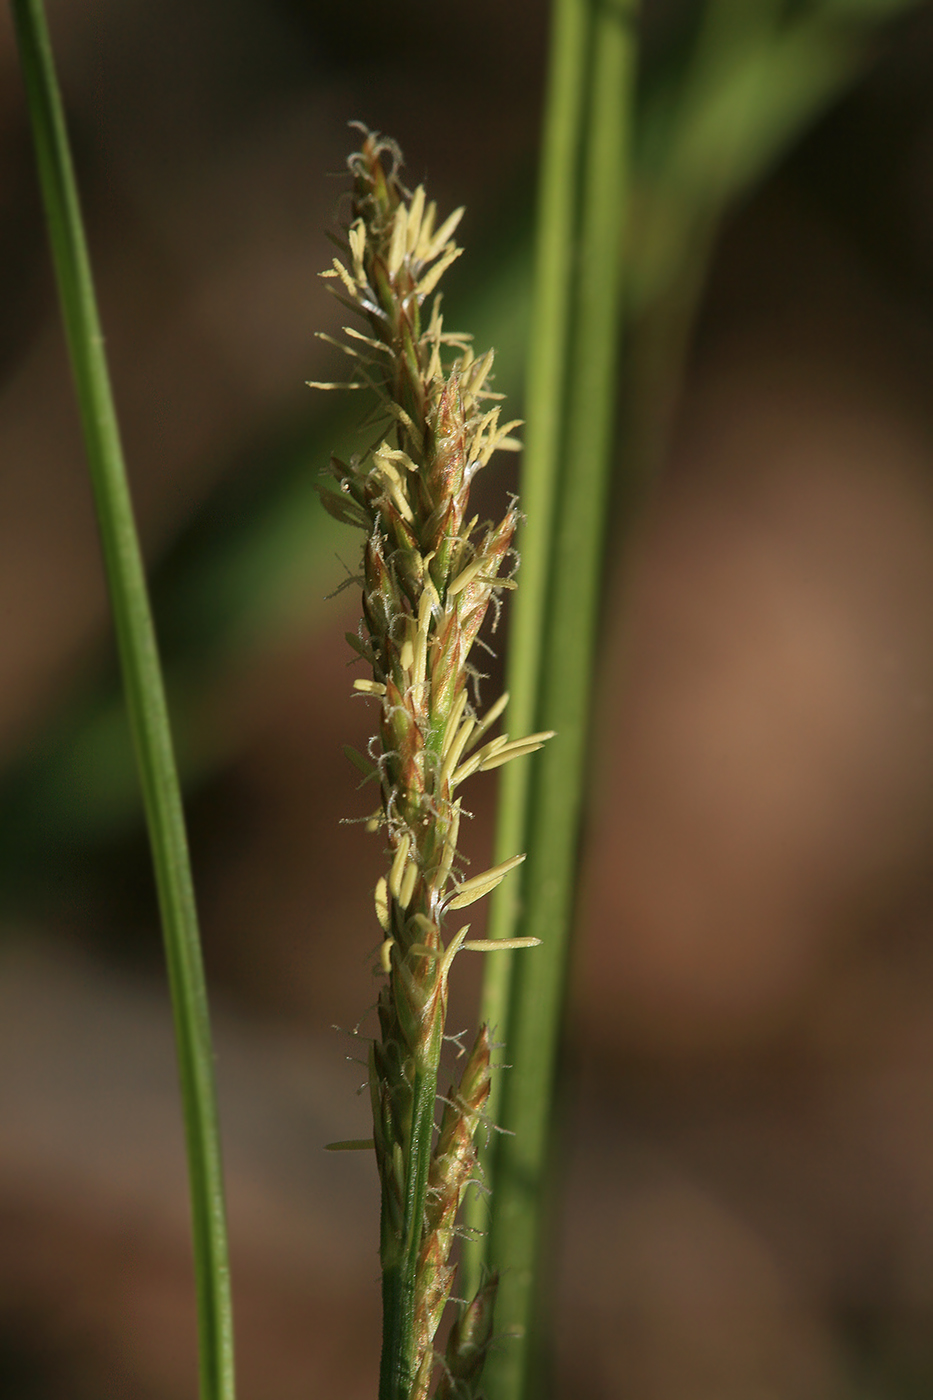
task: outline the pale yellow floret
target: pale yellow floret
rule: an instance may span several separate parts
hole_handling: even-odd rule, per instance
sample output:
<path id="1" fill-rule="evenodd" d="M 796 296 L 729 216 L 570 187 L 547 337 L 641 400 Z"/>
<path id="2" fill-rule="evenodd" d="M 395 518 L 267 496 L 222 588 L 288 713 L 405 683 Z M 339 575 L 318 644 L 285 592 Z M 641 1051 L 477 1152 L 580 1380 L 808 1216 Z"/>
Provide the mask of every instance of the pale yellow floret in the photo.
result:
<path id="1" fill-rule="evenodd" d="M 475 720 L 472 716 L 467 718 L 457 733 L 445 756 L 440 776 L 441 790 L 450 782 L 452 774 L 455 772 L 475 726 Z"/>
<path id="2" fill-rule="evenodd" d="M 440 599 L 430 574 L 426 570 L 424 578 L 424 590 L 419 601 L 418 626 L 420 630 L 424 631 L 428 629 L 432 615 L 435 611 L 440 612 Z"/>
<path id="3" fill-rule="evenodd" d="M 465 206 L 462 206 L 452 212 L 432 237 L 428 234 L 426 239 L 424 230 L 419 241 L 418 255 L 423 262 L 430 262 L 440 254 L 457 228 L 465 212 Z M 433 203 L 431 207 L 433 213 Z"/>
<path id="4" fill-rule="evenodd" d="M 408 218 L 408 211 L 403 203 L 397 209 L 395 213 L 387 264 L 388 273 L 391 278 L 396 277 L 400 269 L 407 250 Z"/>
<path id="5" fill-rule="evenodd" d="M 437 210 L 436 201 L 429 201 L 424 212 L 419 231 L 418 242 L 414 251 L 417 260 L 424 261 L 426 252 L 432 241 Z"/>
<path id="6" fill-rule="evenodd" d="M 406 494 L 403 478 L 394 464 L 394 460 L 400 460 L 404 462 L 408 460 L 405 454 L 393 452 L 386 444 L 382 444 L 374 454 L 374 464 L 393 501 L 404 518 L 410 523 L 415 519 Z"/>
<path id="7" fill-rule="evenodd" d="M 424 334 L 424 338 L 429 342 L 441 343 L 442 338 L 443 320 L 441 313 L 441 307 L 443 296 L 441 292 L 433 300 L 429 324 Z"/>
<path id="8" fill-rule="evenodd" d="M 446 983 L 453 960 L 463 944 L 465 937 L 469 930 L 469 924 L 462 927 L 454 936 L 444 951 L 444 955 L 440 970 L 442 984 Z"/>
<path id="9" fill-rule="evenodd" d="M 410 524 L 414 522 L 414 515 L 397 474 L 393 472 L 393 477 L 384 476 L 391 497 L 403 518 Z"/>
<path id="10" fill-rule="evenodd" d="M 555 735 L 555 731 L 543 731 L 509 743 L 482 761 L 479 766 L 479 771 L 489 771 L 515 758 L 521 757 L 541 749 L 546 741 Z"/>
<path id="11" fill-rule="evenodd" d="M 540 946 L 543 940 L 535 937 L 518 937 L 509 939 L 496 939 L 466 940 L 461 943 L 461 949 L 483 953 L 495 951 L 511 951 Z"/>
<path id="12" fill-rule="evenodd" d="M 418 865 L 413 861 L 409 861 L 404 872 L 398 896 L 398 902 L 401 908 L 407 909 L 412 900 L 418 875 Z"/>
<path id="13" fill-rule="evenodd" d="M 473 371 L 469 388 L 470 395 L 475 398 L 479 395 L 494 363 L 494 350 L 490 349 L 476 363 Z"/>
<path id="14" fill-rule="evenodd" d="M 362 360 L 363 358 L 357 350 L 325 332 L 316 332 L 315 337 L 333 346 L 347 356 L 357 360 Z"/>
<path id="15" fill-rule="evenodd" d="M 446 755 L 457 731 L 467 703 L 467 696 L 466 689 L 462 688 L 458 693 L 448 716 L 441 745 L 441 752 L 442 756 Z"/>
<path id="16" fill-rule="evenodd" d="M 382 463 L 389 463 L 395 466 L 401 466 L 407 472 L 415 472 L 417 469 L 416 465 L 408 454 L 401 450 L 392 448 L 384 441 L 374 454 L 374 460 L 378 459 Z M 404 480 L 399 473 L 398 480 Z"/>
<path id="17" fill-rule="evenodd" d="M 513 420 L 501 426 L 497 425 L 492 435 L 484 446 L 480 455 L 483 465 L 487 464 L 494 451 L 499 450 L 520 450 L 522 445 L 520 441 L 509 436 L 512 431 L 521 425 L 523 420 Z"/>
<path id="18" fill-rule="evenodd" d="M 389 400 L 385 402 L 384 406 L 387 411 L 400 422 L 407 431 L 411 435 L 416 452 L 421 454 L 424 444 L 424 434 L 405 409 L 393 401 Z"/>
<path id="19" fill-rule="evenodd" d="M 486 565 L 486 561 L 481 558 L 475 560 L 458 574 L 446 589 L 448 598 L 455 596 L 468 587 L 481 572 Z"/>
<path id="20" fill-rule="evenodd" d="M 472 368 L 475 362 L 475 354 L 471 344 L 466 346 L 460 359 L 458 368 L 461 384 L 468 387 Z"/>
<path id="21" fill-rule="evenodd" d="M 347 382 L 331 381 L 327 382 L 315 381 L 306 381 L 306 386 L 316 389 L 323 390 L 355 390 L 366 386 L 356 382 Z"/>
<path id="22" fill-rule="evenodd" d="M 388 887 L 394 898 L 398 899 L 401 887 L 403 875 L 411 845 L 411 833 L 405 832 L 402 836 L 397 847 L 391 867 L 388 879 Z"/>
<path id="23" fill-rule="evenodd" d="M 332 261 L 332 266 L 333 272 L 329 275 L 336 275 L 341 281 L 351 297 L 357 300 L 358 294 L 358 286 L 351 275 L 340 261 L 335 257 Z"/>
<path id="24" fill-rule="evenodd" d="M 443 892 L 449 878 L 457 845 L 461 813 L 461 806 L 459 800 L 451 807 L 450 822 L 447 833 L 443 852 L 435 883 L 438 890 Z"/>
<path id="25" fill-rule="evenodd" d="M 428 935 L 432 935 L 435 931 L 435 926 L 429 917 L 420 912 L 416 912 L 409 920 L 409 926 L 423 929 Z"/>
<path id="26" fill-rule="evenodd" d="M 435 606 L 440 606 L 437 593 L 426 567 L 429 561 L 424 559 L 423 591 L 420 599 L 414 650 L 414 657 L 411 671 L 412 685 L 420 702 L 420 692 L 425 683 L 427 668 L 427 658 L 432 612 Z"/>
<path id="27" fill-rule="evenodd" d="M 508 742 L 508 735 L 501 735 L 490 741 L 459 766 L 452 776 L 451 783 L 452 790 L 474 773 L 489 759 L 501 750 Z"/>
<path id="28" fill-rule="evenodd" d="M 505 691 L 493 705 L 478 725 L 471 738 L 471 746 L 475 745 L 482 737 L 495 723 L 504 711 L 509 701 L 509 692 Z"/>
<path id="29" fill-rule="evenodd" d="M 387 352 L 388 348 L 384 343 L 364 334 L 351 326 L 345 326 L 341 329 L 347 336 L 362 343 L 375 350 L 383 352 Z M 324 333 L 318 333 L 319 337 L 324 339 Z"/>
<path id="30" fill-rule="evenodd" d="M 452 245 L 417 284 L 416 295 L 419 302 L 423 301 L 435 288 L 441 278 L 453 262 L 461 256 L 463 250 L 455 245 Z"/>
<path id="31" fill-rule="evenodd" d="M 380 876 L 376 883 L 374 896 L 376 916 L 379 923 L 384 932 L 388 933 L 390 929 L 390 922 L 387 881 L 384 876 Z"/>
<path id="32" fill-rule="evenodd" d="M 410 670 L 412 692 L 415 703 L 421 705 L 423 701 L 423 692 L 426 681 L 428 643 L 429 639 L 428 628 L 419 625 L 414 634 L 413 655 Z"/>
<path id="33" fill-rule="evenodd" d="M 413 193 L 408 212 L 406 238 L 406 250 L 408 254 L 414 253 L 421 235 L 421 228 L 425 199 L 425 190 L 423 185 L 419 185 Z"/>
<path id="34" fill-rule="evenodd" d="M 460 951 L 471 951 L 483 953 L 498 951 L 514 951 L 541 946 L 542 940 L 535 937 L 520 937 L 509 939 L 494 939 L 468 940 L 465 936 L 471 925 L 466 925 L 457 932 L 443 951 L 443 959 L 441 971 L 442 978 L 446 979 L 455 956 Z M 409 951 L 417 955 L 436 959 L 441 956 L 440 951 L 425 944 L 411 944 Z"/>
<path id="35" fill-rule="evenodd" d="M 365 224 L 362 218 L 358 218 L 348 231 L 348 238 L 353 265 L 353 272 L 359 285 L 363 285 L 366 280 L 364 265 L 364 256 L 366 241 L 366 235 Z"/>
<path id="36" fill-rule="evenodd" d="M 442 366 L 440 350 L 440 340 L 435 340 L 432 345 L 431 354 L 426 375 L 426 382 L 430 384 L 442 375 Z"/>
<path id="37" fill-rule="evenodd" d="M 370 694 L 380 697 L 385 696 L 386 692 L 386 686 L 381 683 L 363 678 L 356 678 L 353 683 L 353 689 L 361 693 Z"/>
<path id="38" fill-rule="evenodd" d="M 447 904 L 448 909 L 457 909 L 467 907 L 495 889 L 509 873 L 525 860 L 525 854 L 519 854 L 456 886 L 457 893 Z"/>
<path id="39" fill-rule="evenodd" d="M 490 434 L 494 435 L 496 430 L 499 415 L 501 411 L 501 405 L 495 405 L 494 407 L 486 411 L 474 435 L 474 439 L 478 447 L 491 440 Z"/>
<path id="40" fill-rule="evenodd" d="M 464 352 L 470 345 L 473 339 L 472 333 L 459 333 L 455 332 L 445 333 L 440 338 L 441 344 L 454 347 Z"/>

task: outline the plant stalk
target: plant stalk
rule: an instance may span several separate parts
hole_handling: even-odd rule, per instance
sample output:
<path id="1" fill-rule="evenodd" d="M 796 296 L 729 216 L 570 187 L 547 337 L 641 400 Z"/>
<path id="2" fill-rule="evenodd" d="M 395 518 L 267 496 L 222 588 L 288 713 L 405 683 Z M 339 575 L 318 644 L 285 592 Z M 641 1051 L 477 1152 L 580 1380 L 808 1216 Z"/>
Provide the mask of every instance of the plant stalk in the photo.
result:
<path id="1" fill-rule="evenodd" d="M 448 917 L 490 893 L 524 859 L 520 853 L 469 878 L 457 846 L 463 800 L 456 791 L 473 773 L 527 757 L 551 737 L 548 733 L 485 738 L 506 707 L 507 695 L 482 714 L 470 654 L 487 613 L 498 616 L 500 593 L 515 587 L 507 569 L 518 513 L 512 505 L 498 524 L 468 516 L 470 482 L 498 447 L 517 447 L 488 386 L 494 355 L 475 356 L 468 337 L 444 330 L 437 284 L 460 250 L 451 238 L 462 209 L 441 223 L 422 186 L 409 193 L 397 178 L 401 155 L 393 142 L 365 130 L 361 149 L 349 158 L 355 185 L 341 253 L 325 274 L 339 299 L 362 316 L 367 333 L 345 327 L 356 378 L 375 389 L 382 438 L 347 462 L 331 458 L 332 485 L 320 491 L 328 512 L 362 530 L 363 626 L 347 640 L 372 673 L 355 681 L 355 689 L 378 703 L 378 732 L 354 762 L 379 783 L 381 803 L 369 826 L 386 834 L 388 869 L 375 888 L 375 914 L 384 936 L 379 958 L 386 977 L 378 998 L 379 1033 L 371 1045 L 370 1076 L 375 1154 L 382 1187 L 383 1347 L 379 1400 L 425 1400 L 438 1368 L 438 1400 L 477 1400 L 480 1371 L 491 1336 L 495 1281 L 488 1278 L 461 1308 L 442 1357 L 433 1344 L 457 1271 L 450 1259 L 463 1192 L 476 1173 L 476 1139 L 489 1093 L 489 1040 L 484 1026 L 447 1096 L 435 1141 L 434 1120 L 450 966 L 461 948 L 486 952 L 488 940 L 467 940 L 468 925 L 448 935 Z"/>
<path id="2" fill-rule="evenodd" d="M 555 200 L 552 218 L 573 222 L 573 253 L 560 270 L 566 303 L 539 282 L 539 294 L 563 306 L 553 321 L 562 359 L 547 372 L 562 389 L 563 419 L 549 407 L 543 427 L 536 420 L 538 393 L 529 396 L 528 443 L 546 435 L 548 447 L 525 464 L 527 476 L 558 460 L 556 483 L 547 487 L 553 501 L 538 590 L 538 671 L 532 725 L 545 724 L 558 735 L 533 772 L 520 804 L 528 858 L 523 873 L 518 921 L 500 904 L 494 934 L 509 937 L 514 929 L 543 941 L 539 955 L 512 970 L 508 1014 L 496 1027 L 496 1038 L 505 1042 L 510 1069 L 502 1075 L 499 1120 L 509 1133 L 495 1138 L 488 1174 L 494 1201 L 485 1263 L 501 1273 L 497 1332 L 511 1334 L 489 1358 L 485 1380 L 489 1400 L 516 1400 L 536 1393 L 535 1340 L 539 1265 L 546 1248 L 545 1204 L 557 1053 L 566 982 L 598 621 L 615 406 L 622 263 L 620 251 L 626 219 L 634 68 L 634 3 L 599 7 L 562 0 L 554 38 L 573 28 L 577 89 L 589 96 L 580 118 L 577 186 L 564 159 L 561 208 Z M 565 100 L 572 83 L 568 74 L 552 89 L 552 101 Z M 560 161 L 554 149 L 545 156 L 545 171 Z M 522 480 L 523 495 L 533 492 L 532 481 Z"/>
<path id="3" fill-rule="evenodd" d="M 133 515 L 60 94 L 41 0 L 13 0 L 12 7 L 56 275 L 87 453 L 127 703 L 153 859 L 173 1010 L 187 1150 L 198 1307 L 201 1400 L 233 1400 L 235 1393 L 231 1299 L 221 1159 L 208 1008 L 183 812 L 144 569 Z"/>

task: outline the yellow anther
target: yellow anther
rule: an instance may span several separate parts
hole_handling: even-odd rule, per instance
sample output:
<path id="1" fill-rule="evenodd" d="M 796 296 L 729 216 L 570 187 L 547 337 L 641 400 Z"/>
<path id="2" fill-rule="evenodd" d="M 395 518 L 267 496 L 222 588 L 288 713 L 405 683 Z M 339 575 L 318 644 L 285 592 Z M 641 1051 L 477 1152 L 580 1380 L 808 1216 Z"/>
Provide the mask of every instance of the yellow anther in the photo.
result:
<path id="1" fill-rule="evenodd" d="M 447 588 L 447 598 L 454 597 L 470 585 L 485 566 L 486 561 L 481 558 L 476 560 L 460 572 Z"/>
<path id="2" fill-rule="evenodd" d="M 380 877 L 376 883 L 375 892 L 375 910 L 377 919 L 384 932 L 388 933 L 390 929 L 390 921 L 387 884 L 385 877 Z"/>
<path id="3" fill-rule="evenodd" d="M 398 903 L 404 910 L 408 907 L 413 896 L 418 873 L 418 866 L 414 861 L 410 861 L 405 870 L 398 897 Z"/>
<path id="4" fill-rule="evenodd" d="M 397 847 L 388 878 L 388 887 L 395 899 L 399 899 L 402 886 L 403 875 L 411 846 L 411 835 L 406 831 L 401 838 Z"/>
<path id="5" fill-rule="evenodd" d="M 456 895 L 448 903 L 448 909 L 456 909 L 466 907 L 489 893 L 499 885 L 505 876 L 525 860 L 525 854 L 520 854 L 458 885 Z"/>

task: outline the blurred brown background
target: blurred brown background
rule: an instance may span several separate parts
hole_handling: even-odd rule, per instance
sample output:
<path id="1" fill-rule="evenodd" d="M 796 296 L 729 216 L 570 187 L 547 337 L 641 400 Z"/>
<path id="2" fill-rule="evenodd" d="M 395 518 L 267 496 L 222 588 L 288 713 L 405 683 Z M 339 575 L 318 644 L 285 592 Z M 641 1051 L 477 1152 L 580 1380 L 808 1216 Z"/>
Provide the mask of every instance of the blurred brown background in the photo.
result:
<path id="1" fill-rule="evenodd" d="M 668 463 L 624 560 L 615 526 L 564 1085 L 563 1182 L 555 1253 L 555 1394 L 597 1400 L 909 1400 L 933 1387 L 933 16 L 926 4 L 883 33 L 861 79 L 734 214 L 718 246 Z M 377 1185 L 367 1158 L 323 1154 L 324 1141 L 368 1133 L 353 1031 L 373 1002 L 371 895 L 381 851 L 350 819 L 367 811 L 340 745 L 366 739 L 366 702 L 351 701 L 344 631 L 357 625 L 353 589 L 328 602 L 357 546 L 314 506 L 315 473 L 351 430 L 347 407 L 302 387 L 335 372 L 334 354 L 313 335 L 340 322 L 320 283 L 354 117 L 393 134 L 443 210 L 466 202 L 465 257 L 450 278 L 448 315 L 500 349 L 500 386 L 518 397 L 546 34 L 542 5 L 315 4 L 308 0 L 86 3 L 49 5 L 136 501 L 150 559 L 184 769 L 218 1040 L 243 1400 L 373 1396 L 378 1353 Z M 144 841 L 116 693 L 97 543 L 49 265 L 8 13 L 0 21 L 0 1393 L 11 1400 L 175 1400 L 196 1390 L 184 1172 L 167 1005 Z M 645 63 L 661 68 L 692 5 L 648 0 Z M 474 853 L 489 844 L 493 783 L 475 798 Z M 464 962 L 454 1020 L 472 1018 L 476 968 Z M 491 467 L 483 488 L 492 503 L 513 483 L 509 464 Z"/>

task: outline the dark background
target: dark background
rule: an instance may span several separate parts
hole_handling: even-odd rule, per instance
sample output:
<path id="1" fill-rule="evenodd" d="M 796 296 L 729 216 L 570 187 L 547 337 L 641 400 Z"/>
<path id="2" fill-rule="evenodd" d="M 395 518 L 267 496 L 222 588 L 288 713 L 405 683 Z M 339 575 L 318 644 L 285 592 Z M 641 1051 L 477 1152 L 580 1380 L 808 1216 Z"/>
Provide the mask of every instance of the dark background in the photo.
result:
<path id="1" fill-rule="evenodd" d="M 554 1250 L 556 1393 L 591 1400 L 908 1400 L 933 1388 L 933 93 L 933 11 L 925 4 L 881 35 L 861 78 L 732 214 L 717 246 L 666 468 L 623 558 L 621 524 L 612 522 L 593 769 L 564 1085 L 560 1230 Z M 340 746 L 364 741 L 372 718 L 351 694 L 344 631 L 357 625 L 355 589 L 325 601 L 354 563 L 356 541 L 323 521 L 312 488 L 331 448 L 349 440 L 348 406 L 303 385 L 343 371 L 315 330 L 335 331 L 341 318 L 320 283 L 355 117 L 395 136 L 443 212 L 465 202 L 464 257 L 449 277 L 448 320 L 500 349 L 500 384 L 519 413 L 530 230 L 546 41 L 543 5 L 334 4 L 91 0 L 49 5 L 130 471 L 154 584 L 183 768 L 216 1029 L 227 1160 L 242 1399 L 373 1395 L 378 1354 L 377 1188 L 368 1157 L 324 1155 L 325 1141 L 368 1134 L 355 1030 L 374 1000 L 371 891 L 382 860 L 378 840 L 338 820 L 367 811 Z M 195 1352 L 185 1181 L 159 936 L 114 669 L 90 498 L 56 305 L 7 10 L 0 28 L 0 1388 L 9 1400 L 172 1400 L 195 1393 Z M 645 9 L 647 75 L 661 73 L 693 6 L 649 1 Z M 478 861 L 488 847 L 494 786 L 477 790 L 470 846 Z M 453 1020 L 472 1021 L 477 969 L 464 957 Z M 508 461 L 486 473 L 490 512 L 514 482 Z"/>

